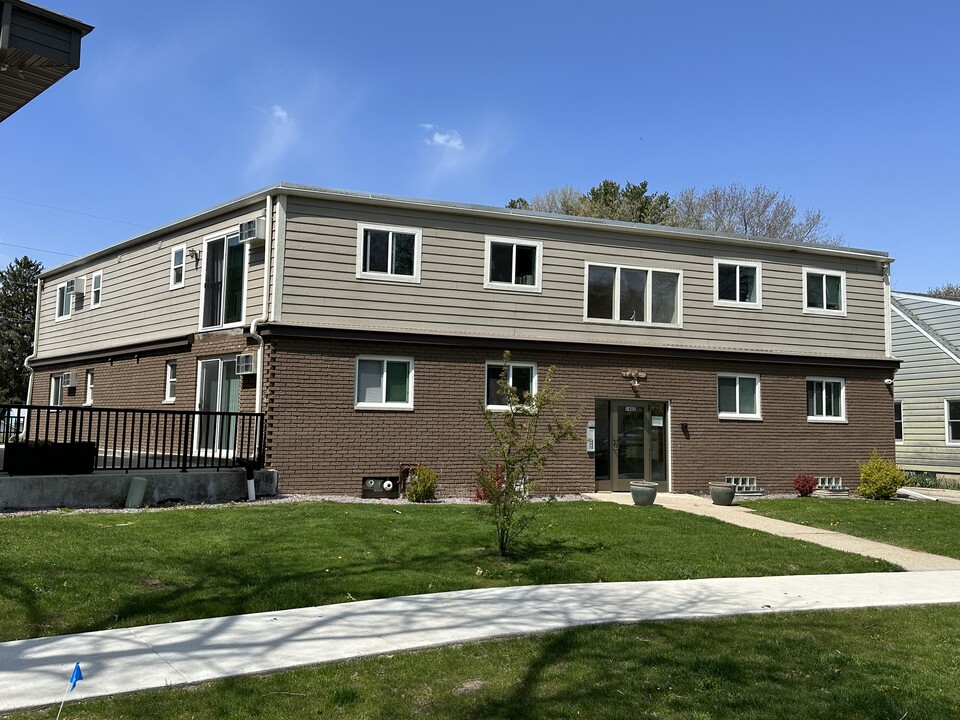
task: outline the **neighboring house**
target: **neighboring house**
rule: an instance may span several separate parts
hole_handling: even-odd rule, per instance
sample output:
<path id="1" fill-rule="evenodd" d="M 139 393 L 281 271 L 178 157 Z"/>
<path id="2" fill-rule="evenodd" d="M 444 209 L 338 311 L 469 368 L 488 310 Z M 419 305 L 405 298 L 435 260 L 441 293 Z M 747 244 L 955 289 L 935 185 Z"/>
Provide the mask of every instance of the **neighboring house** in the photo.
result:
<path id="1" fill-rule="evenodd" d="M 753 476 L 767 491 L 790 491 L 797 473 L 843 477 L 849 487 L 857 484 L 857 465 L 875 449 L 894 455 L 891 379 L 897 366 L 890 347 L 889 258 L 884 252 L 792 244 L 682 229 L 278 184 L 47 271 L 42 275 L 31 395 L 35 403 L 153 408 L 263 410 L 267 419 L 266 458 L 286 491 L 360 494 L 362 478 L 396 476 L 401 463 L 420 462 L 442 471 L 442 492 L 472 495 L 480 451 L 489 444 L 478 405 L 500 407 L 496 386 L 504 351 L 511 351 L 510 380 L 519 389 L 535 392 L 551 364 L 569 411 L 583 410 L 580 441 L 564 444 L 546 469 L 545 490 L 557 493 L 629 488 L 630 479 L 652 478 L 673 491 L 707 491 L 708 482 L 731 476 Z M 66 371 L 75 381 L 72 390 L 62 385 Z"/>
<path id="2" fill-rule="evenodd" d="M 19 0 L 0 0 L 0 123 L 63 77 L 80 66 L 81 39 L 92 30 L 91 26 Z"/>
<path id="3" fill-rule="evenodd" d="M 894 355 L 903 362 L 896 374 L 894 383 L 896 453 L 898 463 L 907 470 L 960 474 L 960 302 L 895 291 L 892 295 L 892 322 Z"/>

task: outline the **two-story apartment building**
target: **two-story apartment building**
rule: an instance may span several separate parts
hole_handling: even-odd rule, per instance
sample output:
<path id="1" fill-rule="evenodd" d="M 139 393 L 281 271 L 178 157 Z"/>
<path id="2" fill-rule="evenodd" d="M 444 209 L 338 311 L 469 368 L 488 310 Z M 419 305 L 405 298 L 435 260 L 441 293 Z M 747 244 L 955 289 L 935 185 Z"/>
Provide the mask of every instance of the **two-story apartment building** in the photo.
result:
<path id="1" fill-rule="evenodd" d="M 902 363 L 895 377 L 894 394 L 895 429 L 897 461 L 904 469 L 960 476 L 960 302 L 911 293 L 895 292 L 891 296 L 893 350 Z"/>
<path id="2" fill-rule="evenodd" d="M 362 478 L 396 475 L 401 463 L 420 462 L 440 470 L 443 493 L 472 494 L 480 450 L 489 444 L 477 403 L 498 407 L 496 383 L 505 350 L 511 351 L 511 384 L 533 393 L 551 365 L 571 411 L 581 408 L 583 441 L 567 443 L 547 469 L 544 486 L 551 493 L 627 488 L 630 479 L 652 478 L 673 491 L 706 491 L 708 482 L 731 476 L 753 476 L 768 490 L 788 490 L 798 472 L 840 477 L 855 486 L 858 465 L 874 448 L 894 456 L 893 405 L 889 381 L 897 365 L 890 352 L 889 257 L 883 252 L 801 245 L 688 230 L 277 184 L 50 270 L 40 280 L 31 399 L 37 403 L 156 408 L 263 410 L 267 417 L 266 459 L 286 491 L 360 494 Z M 64 372 L 76 379 L 74 390 L 63 388 Z M 196 442 L 223 445 L 222 438 L 206 437 Z"/>

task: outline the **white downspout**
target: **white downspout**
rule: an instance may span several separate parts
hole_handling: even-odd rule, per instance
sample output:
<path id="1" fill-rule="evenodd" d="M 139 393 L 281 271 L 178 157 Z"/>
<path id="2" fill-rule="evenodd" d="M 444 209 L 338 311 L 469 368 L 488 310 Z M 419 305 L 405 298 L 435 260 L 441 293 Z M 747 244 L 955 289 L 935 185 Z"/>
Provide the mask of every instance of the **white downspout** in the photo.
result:
<path id="1" fill-rule="evenodd" d="M 272 245 L 273 221 L 273 195 L 267 195 L 266 201 L 264 263 L 263 293 L 261 314 L 251 322 L 249 333 L 258 342 L 256 372 L 256 386 L 255 409 L 256 414 L 262 412 L 263 402 L 262 403 L 264 367 L 265 343 L 263 337 L 257 332 L 259 324 L 268 319 Z M 254 480 L 252 478 L 247 480 L 248 501 L 254 501 L 256 497 Z"/>
<path id="2" fill-rule="evenodd" d="M 23 365 L 29 371 L 27 393 L 25 401 L 27 405 L 32 404 L 32 393 L 33 387 L 34 371 L 30 363 L 36 359 L 38 354 L 38 343 L 41 307 L 41 297 L 43 286 L 43 280 L 38 277 L 37 284 L 37 296 L 35 310 L 35 320 L 33 348 L 33 352 L 25 358 Z"/>

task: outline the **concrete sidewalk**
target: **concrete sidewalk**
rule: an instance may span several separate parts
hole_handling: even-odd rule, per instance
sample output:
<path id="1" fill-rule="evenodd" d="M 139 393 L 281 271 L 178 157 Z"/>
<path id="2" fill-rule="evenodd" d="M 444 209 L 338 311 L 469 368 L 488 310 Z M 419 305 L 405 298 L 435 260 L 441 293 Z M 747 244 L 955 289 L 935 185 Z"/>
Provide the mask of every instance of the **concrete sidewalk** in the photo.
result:
<path id="1" fill-rule="evenodd" d="M 278 670 L 373 655 L 499 637 L 518 636 L 582 625 L 813 610 L 948 603 L 960 603 L 960 571 L 935 571 L 924 573 L 888 573 L 533 586 L 474 590 L 395 598 L 10 642 L 0 644 L 0 712 L 58 704 L 63 697 L 75 662 L 80 662 L 84 678 L 69 696 L 70 701 Z"/>
<path id="2" fill-rule="evenodd" d="M 888 561 L 910 571 L 960 570 L 960 560 L 909 549 L 827 530 L 765 517 L 741 506 L 720 506 L 713 504 L 710 498 L 686 494 L 658 493 L 654 504 L 671 509 L 713 518 L 750 529 L 809 542 L 834 549 Z M 589 499 L 633 505 L 630 493 L 598 492 L 584 495 Z"/>

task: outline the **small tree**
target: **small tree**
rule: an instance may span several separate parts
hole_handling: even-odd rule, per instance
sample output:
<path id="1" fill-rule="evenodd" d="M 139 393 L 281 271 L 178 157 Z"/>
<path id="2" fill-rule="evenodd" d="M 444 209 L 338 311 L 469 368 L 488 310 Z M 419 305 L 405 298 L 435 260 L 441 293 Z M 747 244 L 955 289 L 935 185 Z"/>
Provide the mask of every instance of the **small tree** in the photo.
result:
<path id="1" fill-rule="evenodd" d="M 508 383 L 510 352 L 504 352 L 504 364 L 498 380 L 498 392 L 507 411 L 488 410 L 483 399 L 479 401 L 485 425 L 493 438 L 493 444 L 481 454 L 481 468 L 478 473 L 476 497 L 485 502 L 484 512 L 488 513 L 496 529 L 499 556 L 507 555 L 513 542 L 529 525 L 547 503 L 531 505 L 529 494 L 539 488 L 539 475 L 560 442 L 577 437 L 575 429 L 579 412 L 571 417 L 565 412 L 557 413 L 564 396 L 563 390 L 553 386 L 554 365 L 549 368 L 535 395 L 525 392 L 521 393 Z"/>

